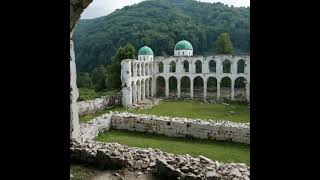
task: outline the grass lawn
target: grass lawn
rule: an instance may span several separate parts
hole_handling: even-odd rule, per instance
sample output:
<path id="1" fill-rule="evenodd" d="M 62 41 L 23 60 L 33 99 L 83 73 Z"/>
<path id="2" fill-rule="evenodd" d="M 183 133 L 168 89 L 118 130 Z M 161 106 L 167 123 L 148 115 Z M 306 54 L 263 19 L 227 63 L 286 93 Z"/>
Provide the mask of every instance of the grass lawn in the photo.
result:
<path id="1" fill-rule="evenodd" d="M 162 101 L 160 104 L 150 109 L 127 109 L 123 107 L 115 107 L 99 111 L 94 114 L 84 116 L 80 117 L 80 122 L 85 122 L 94 118 L 110 111 L 116 111 L 121 112 L 126 111 L 132 113 L 146 114 L 150 114 L 162 116 L 181 117 L 190 118 L 197 119 L 195 118 L 204 119 L 227 120 L 229 121 L 245 123 L 250 122 L 250 109 L 248 109 L 248 105 L 243 104 L 239 103 L 228 103 L 231 105 L 217 104 L 219 103 L 213 104 L 207 104 L 200 102 L 184 101 L 170 102 L 166 101 Z"/>
<path id="2" fill-rule="evenodd" d="M 182 138 L 176 138 L 147 133 L 133 132 L 118 130 L 111 130 L 99 135 L 95 140 L 106 142 L 116 142 L 127 145 L 133 147 L 152 148 L 156 148 L 161 150 L 167 152 L 178 154 L 189 154 L 192 156 L 196 157 L 200 155 L 203 155 L 213 160 L 216 160 L 224 162 L 234 162 L 250 164 L 250 149 L 248 145 L 236 143 L 205 140 L 195 139 L 190 140 Z"/>
<path id="3" fill-rule="evenodd" d="M 75 177 L 71 179 L 74 180 L 87 180 L 95 176 L 99 171 L 91 167 L 88 167 L 82 164 L 77 164 L 71 163 L 70 166 L 70 173 Z"/>
<path id="4" fill-rule="evenodd" d="M 82 101 L 90 100 L 101 97 L 102 96 L 108 96 L 116 94 L 118 92 L 115 90 L 111 90 L 105 91 L 97 92 L 96 93 L 94 89 L 84 88 L 79 88 L 79 100 L 84 100 Z"/>

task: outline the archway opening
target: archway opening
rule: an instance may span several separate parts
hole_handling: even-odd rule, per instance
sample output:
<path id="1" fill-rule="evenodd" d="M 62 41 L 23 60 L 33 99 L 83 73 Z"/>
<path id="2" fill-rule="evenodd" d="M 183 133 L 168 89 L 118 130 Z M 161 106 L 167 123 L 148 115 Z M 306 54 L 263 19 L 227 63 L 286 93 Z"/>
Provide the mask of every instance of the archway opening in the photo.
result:
<path id="1" fill-rule="evenodd" d="M 217 79 L 214 77 L 209 77 L 207 81 L 207 98 L 208 100 L 212 99 L 216 99 L 217 97 Z"/>
<path id="2" fill-rule="evenodd" d="M 150 62 L 149 67 L 149 75 L 152 75 L 152 64 Z"/>
<path id="3" fill-rule="evenodd" d="M 145 65 L 145 75 L 148 75 L 149 74 L 149 70 L 148 67 L 149 67 L 147 62 Z"/>
<path id="4" fill-rule="evenodd" d="M 231 98 L 231 79 L 229 77 L 225 77 L 221 79 L 220 88 L 220 92 L 221 98 Z"/>
<path id="5" fill-rule="evenodd" d="M 186 60 L 184 60 L 183 63 L 184 72 L 189 72 L 189 62 Z"/>
<path id="6" fill-rule="evenodd" d="M 131 77 L 133 77 L 134 67 L 134 65 L 132 61 L 131 63 Z"/>
<path id="7" fill-rule="evenodd" d="M 140 76 L 140 63 L 137 63 L 137 69 L 136 67 L 137 71 L 137 76 Z"/>
<path id="8" fill-rule="evenodd" d="M 148 80 L 149 84 L 149 95 L 151 98 L 152 94 L 152 78 L 149 78 L 149 82 Z"/>
<path id="9" fill-rule="evenodd" d="M 139 79 L 136 83 L 136 92 L 137 102 L 139 103 L 141 100 L 141 87 Z"/>
<path id="10" fill-rule="evenodd" d="M 226 59 L 226 60 L 223 61 L 223 73 L 231 73 L 231 62 L 230 61 Z"/>
<path id="11" fill-rule="evenodd" d="M 246 79 L 243 77 L 238 77 L 238 79 L 237 77 L 235 81 L 234 94 L 234 98 L 238 100 L 246 100 Z"/>
<path id="12" fill-rule="evenodd" d="M 216 62 L 213 60 L 212 59 L 209 63 L 209 72 L 212 73 L 216 73 Z"/>
<path id="13" fill-rule="evenodd" d="M 172 76 L 169 78 L 169 96 L 172 97 L 176 97 L 177 95 L 177 81 L 176 77 Z"/>
<path id="14" fill-rule="evenodd" d="M 132 99 L 131 97 L 132 104 L 135 104 L 137 102 L 136 99 L 136 87 L 134 81 L 131 82 L 132 94 Z"/>
<path id="15" fill-rule="evenodd" d="M 193 97 L 196 98 L 202 98 L 205 96 L 203 95 L 204 89 L 204 85 L 202 77 L 198 76 L 194 79 Z"/>
<path id="16" fill-rule="evenodd" d="M 173 60 L 170 64 L 170 72 L 174 73 L 175 71 L 176 73 L 176 64 Z"/>
<path id="17" fill-rule="evenodd" d="M 158 66 L 159 70 L 158 68 L 159 72 L 159 73 L 163 73 L 163 70 L 164 66 L 162 62 L 159 62 Z"/>
<path id="18" fill-rule="evenodd" d="M 242 59 L 238 61 L 237 64 L 237 72 L 238 74 L 246 72 L 245 71 L 245 61 Z"/>
<path id="19" fill-rule="evenodd" d="M 156 80 L 156 96 L 159 97 L 165 97 L 165 80 L 162 76 L 158 76 Z"/>
<path id="20" fill-rule="evenodd" d="M 141 63 L 141 76 L 144 76 L 144 63 Z"/>
<path id="21" fill-rule="evenodd" d="M 195 64 L 196 66 L 196 73 L 202 73 L 202 62 L 199 60 L 197 60 Z"/>
<path id="22" fill-rule="evenodd" d="M 185 76 L 181 78 L 181 85 L 180 83 L 181 87 L 181 97 L 187 98 L 185 97 L 190 97 L 190 78 L 187 76 Z"/>

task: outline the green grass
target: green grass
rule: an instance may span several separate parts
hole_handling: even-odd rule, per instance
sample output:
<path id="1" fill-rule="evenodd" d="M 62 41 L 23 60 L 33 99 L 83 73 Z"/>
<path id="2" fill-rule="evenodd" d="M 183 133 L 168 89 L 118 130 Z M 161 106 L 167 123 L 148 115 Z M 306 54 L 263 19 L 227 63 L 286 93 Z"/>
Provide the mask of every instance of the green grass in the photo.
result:
<path id="1" fill-rule="evenodd" d="M 223 162 L 236 162 L 240 163 L 241 162 L 250 165 L 250 149 L 248 145 L 236 143 L 216 141 L 193 139 L 177 138 L 169 137 L 148 133 L 133 132 L 118 130 L 111 130 L 99 135 L 95 140 L 106 142 L 115 142 L 133 147 L 152 148 L 156 148 L 161 150 L 167 152 L 178 154 L 190 154 L 191 156 L 198 157 L 199 155 L 203 155 L 213 160 L 217 160 Z"/>
<path id="2" fill-rule="evenodd" d="M 79 88 L 79 101 L 84 100 L 82 101 L 89 100 L 90 100 L 101 97 L 102 96 L 109 96 L 114 95 L 118 92 L 115 90 L 108 90 L 99 92 L 95 92 L 95 90 L 94 89 L 84 88 Z"/>
<path id="3" fill-rule="evenodd" d="M 108 112 L 113 108 L 107 108 L 96 112 L 93 114 L 91 114 L 79 116 L 79 119 L 80 123 L 85 123 L 93 119 L 106 113 L 110 113 Z"/>
<path id="4" fill-rule="evenodd" d="M 72 163 L 70 166 L 70 173 L 75 177 L 71 179 L 74 180 L 87 180 L 95 176 L 98 172 L 98 170 L 96 170 L 90 167 L 88 167 L 84 165 L 76 164 Z"/>
<path id="5" fill-rule="evenodd" d="M 160 104 L 150 109 L 127 109 L 123 107 L 116 107 L 109 109 L 105 112 L 111 111 L 109 110 L 122 112 L 123 111 L 127 111 L 131 113 L 150 114 L 162 116 L 178 117 L 182 117 L 195 119 L 199 118 L 200 119 L 205 119 L 226 120 L 236 122 L 240 122 L 245 123 L 250 122 L 250 109 L 248 109 L 248 105 L 242 103 L 238 103 L 234 102 L 229 105 L 219 104 L 218 103 L 212 104 L 206 104 L 201 102 L 185 101 L 170 102 L 166 101 L 162 101 Z"/>

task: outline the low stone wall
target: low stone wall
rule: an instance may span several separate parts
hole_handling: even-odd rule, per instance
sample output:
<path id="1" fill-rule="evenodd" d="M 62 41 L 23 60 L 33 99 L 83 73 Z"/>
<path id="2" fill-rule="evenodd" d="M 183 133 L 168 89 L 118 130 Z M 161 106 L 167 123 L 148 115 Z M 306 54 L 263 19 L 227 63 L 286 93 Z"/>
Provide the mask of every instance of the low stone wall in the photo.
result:
<path id="1" fill-rule="evenodd" d="M 86 123 L 80 124 L 80 140 L 83 142 L 88 140 L 92 140 L 100 134 L 98 133 L 101 133 L 110 129 L 111 125 L 111 118 L 112 114 L 109 114 L 107 113 L 92 120 Z"/>
<path id="2" fill-rule="evenodd" d="M 232 180 L 250 180 L 250 167 L 243 163 L 224 163 L 216 161 L 213 161 L 203 156 L 195 158 L 187 154 L 185 155 L 177 155 L 170 153 L 163 152 L 157 149 L 147 148 L 149 149 L 130 147 L 116 143 L 108 143 L 93 141 L 86 141 L 82 143 L 71 141 L 70 155 L 71 160 L 83 162 L 102 168 L 108 169 L 115 168 L 122 168 L 126 167 L 130 170 L 141 173 L 156 173 L 162 176 L 166 176 L 166 179 L 195 180 L 215 180 L 219 179 Z"/>
<path id="3" fill-rule="evenodd" d="M 186 118 L 178 118 L 164 117 L 152 115 L 135 114 L 127 113 L 113 113 L 111 120 L 111 128 L 116 129 L 123 129 L 131 131 L 146 132 L 169 136 L 172 137 L 191 137 L 203 139 L 223 140 L 236 142 L 241 143 L 250 144 L 250 127 L 249 123 L 238 123 L 226 121 L 215 121 L 211 120 L 209 121 L 188 119 Z"/>
<path id="4" fill-rule="evenodd" d="M 102 109 L 116 105 L 122 105 L 122 97 L 120 93 L 117 94 L 112 96 L 104 96 L 100 98 L 97 98 L 93 100 L 83 101 L 77 102 L 78 109 L 79 113 L 79 115 L 83 115 L 90 114 Z"/>

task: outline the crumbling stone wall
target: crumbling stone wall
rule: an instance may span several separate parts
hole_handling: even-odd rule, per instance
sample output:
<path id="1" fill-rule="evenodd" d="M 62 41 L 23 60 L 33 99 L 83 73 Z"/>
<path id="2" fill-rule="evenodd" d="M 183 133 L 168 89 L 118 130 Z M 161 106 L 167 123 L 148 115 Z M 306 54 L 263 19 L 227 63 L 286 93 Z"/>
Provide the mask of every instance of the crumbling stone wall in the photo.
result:
<path id="1" fill-rule="evenodd" d="M 84 101 L 77 102 L 77 105 L 80 117 L 82 115 L 83 115 L 95 113 L 96 111 L 101 110 L 105 108 L 115 106 L 122 105 L 122 98 L 121 93 L 117 93 L 116 95 L 109 96 L 105 96 L 98 98 L 92 100 Z"/>

